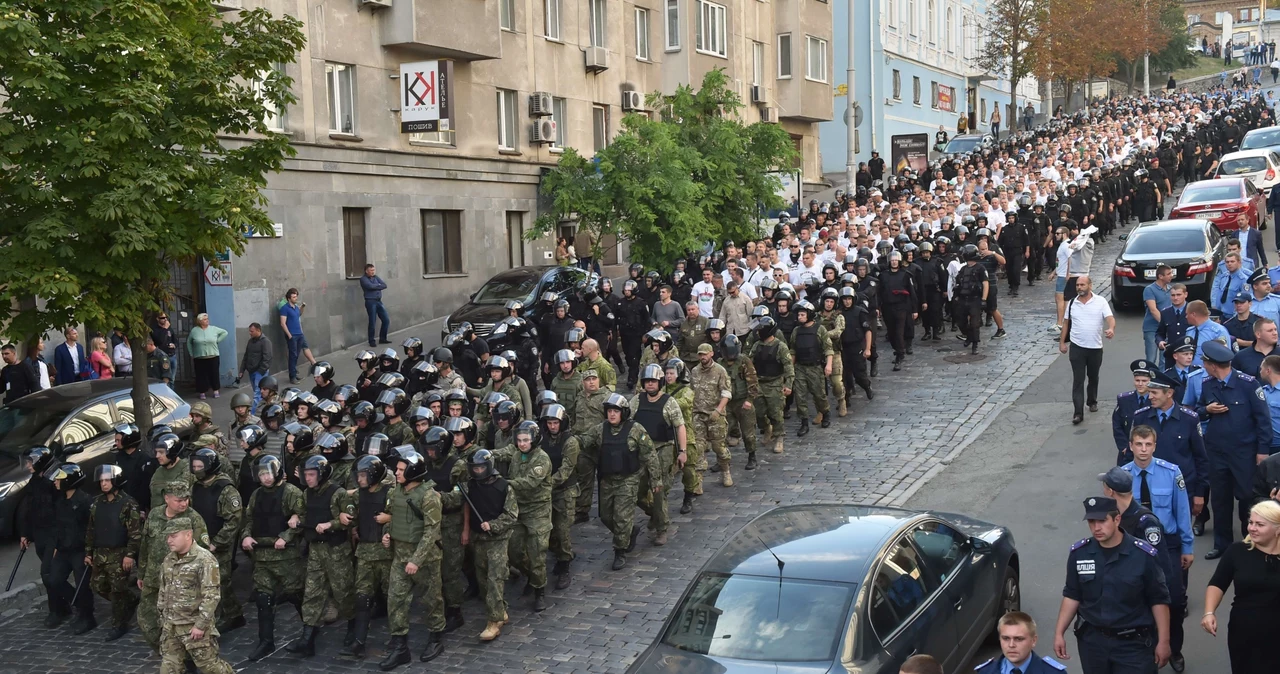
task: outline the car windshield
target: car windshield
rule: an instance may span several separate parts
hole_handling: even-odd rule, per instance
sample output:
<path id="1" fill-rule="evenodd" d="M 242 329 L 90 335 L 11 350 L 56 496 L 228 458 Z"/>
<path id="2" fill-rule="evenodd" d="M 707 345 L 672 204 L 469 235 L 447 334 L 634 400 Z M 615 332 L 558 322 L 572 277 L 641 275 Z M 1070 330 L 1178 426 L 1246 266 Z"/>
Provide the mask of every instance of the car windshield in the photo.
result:
<path id="1" fill-rule="evenodd" d="M 0 409 L 0 453 L 15 458 L 28 448 L 46 442 L 58 424 L 65 417 L 64 413 L 41 406 L 35 408 L 6 406 Z"/>
<path id="2" fill-rule="evenodd" d="M 472 302 L 479 305 L 491 305 L 504 304 L 510 300 L 518 300 L 529 304 L 532 300 L 532 296 L 537 286 L 539 277 L 532 274 L 505 275 L 491 279 L 477 292 Z"/>
<path id="3" fill-rule="evenodd" d="M 1247 134 L 1240 145 L 1240 150 L 1251 149 L 1256 149 L 1276 146 L 1280 145 L 1280 129 L 1273 130 L 1261 131 Z"/>
<path id="4" fill-rule="evenodd" d="M 1152 229 L 1140 230 L 1131 236 L 1124 250 L 1125 254 L 1145 255 L 1152 254 L 1183 253 L 1202 253 L 1206 246 L 1204 233 L 1200 230 L 1190 229 L 1162 229 L 1158 227 Z"/>
<path id="5" fill-rule="evenodd" d="M 1257 172 L 1265 170 L 1267 167 L 1266 158 L 1259 156 L 1255 157 L 1243 157 L 1230 159 L 1222 161 L 1219 167 L 1219 174 L 1226 176 Z"/>
<path id="6" fill-rule="evenodd" d="M 710 656 L 759 661 L 786 662 L 831 660 L 845 625 L 845 619 L 854 586 L 821 582 L 716 573 L 706 573 L 699 577 L 684 601 L 676 610 L 674 619 L 662 639 L 663 644 L 682 650 Z"/>
<path id="7" fill-rule="evenodd" d="M 1180 201 L 1181 204 L 1197 204 L 1221 201 L 1237 201 L 1241 199 L 1241 192 L 1240 187 L 1235 181 L 1218 185 L 1200 184 L 1185 188 Z"/>
<path id="8" fill-rule="evenodd" d="M 945 148 L 945 153 L 954 154 L 968 152 L 979 146 L 982 141 L 982 137 L 975 136 L 971 137 L 960 137 L 952 139 Z"/>

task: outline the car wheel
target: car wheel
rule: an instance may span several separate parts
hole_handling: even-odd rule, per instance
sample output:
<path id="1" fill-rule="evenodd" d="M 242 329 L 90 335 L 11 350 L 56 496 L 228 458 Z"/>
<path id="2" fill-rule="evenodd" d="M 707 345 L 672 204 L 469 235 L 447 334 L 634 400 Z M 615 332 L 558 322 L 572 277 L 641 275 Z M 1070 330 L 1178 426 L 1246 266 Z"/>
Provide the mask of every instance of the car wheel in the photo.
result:
<path id="1" fill-rule="evenodd" d="M 999 606 L 999 617 L 1011 611 L 1019 611 L 1021 604 L 1020 579 L 1017 570 L 1011 567 L 1006 570 L 1004 579 L 1001 586 L 1001 594 Z"/>

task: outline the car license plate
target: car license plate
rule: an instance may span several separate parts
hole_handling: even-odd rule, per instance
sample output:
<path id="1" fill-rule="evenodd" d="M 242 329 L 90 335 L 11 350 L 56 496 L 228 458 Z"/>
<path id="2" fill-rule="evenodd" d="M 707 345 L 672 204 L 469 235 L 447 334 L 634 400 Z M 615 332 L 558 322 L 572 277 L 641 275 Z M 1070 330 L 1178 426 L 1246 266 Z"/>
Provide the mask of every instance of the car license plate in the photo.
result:
<path id="1" fill-rule="evenodd" d="M 1195 214 L 1195 219 L 1209 220 L 1213 220 L 1217 218 L 1221 215 L 1221 212 L 1203 212 Z"/>
<path id="2" fill-rule="evenodd" d="M 1150 280 L 1154 280 L 1156 277 L 1156 271 L 1158 270 L 1152 269 L 1144 270 L 1144 279 Z"/>

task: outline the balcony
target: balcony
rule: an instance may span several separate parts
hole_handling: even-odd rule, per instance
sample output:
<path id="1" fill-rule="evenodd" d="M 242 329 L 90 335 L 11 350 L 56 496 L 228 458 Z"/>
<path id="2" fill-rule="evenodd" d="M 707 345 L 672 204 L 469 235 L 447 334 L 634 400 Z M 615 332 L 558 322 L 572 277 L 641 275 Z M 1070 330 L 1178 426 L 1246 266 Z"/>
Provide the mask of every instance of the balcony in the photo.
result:
<path id="1" fill-rule="evenodd" d="M 462 61 L 474 61 L 502 58 L 499 22 L 499 0 L 396 0 L 391 8 L 381 12 L 384 32 L 383 46 L 405 49 L 428 57 L 450 58 Z"/>

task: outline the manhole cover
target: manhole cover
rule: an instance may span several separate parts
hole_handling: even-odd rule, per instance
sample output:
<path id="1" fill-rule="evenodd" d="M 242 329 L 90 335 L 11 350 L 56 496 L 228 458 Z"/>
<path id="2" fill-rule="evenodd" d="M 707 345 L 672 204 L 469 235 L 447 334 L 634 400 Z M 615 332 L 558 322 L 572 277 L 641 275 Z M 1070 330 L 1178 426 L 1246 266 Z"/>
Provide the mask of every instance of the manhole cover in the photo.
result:
<path id="1" fill-rule="evenodd" d="M 964 364 L 980 362 L 986 360 L 987 356 L 983 354 L 966 354 L 957 354 L 944 357 L 945 361 L 955 364 Z"/>
<path id="2" fill-rule="evenodd" d="M 941 346 L 936 348 L 936 350 L 940 352 L 950 352 L 954 350 L 953 347 L 945 346 Z"/>

